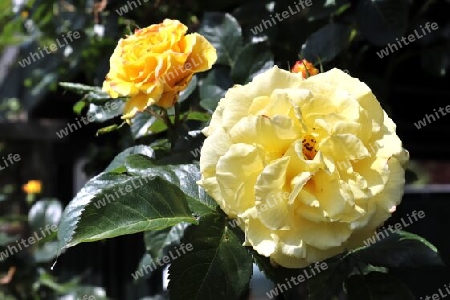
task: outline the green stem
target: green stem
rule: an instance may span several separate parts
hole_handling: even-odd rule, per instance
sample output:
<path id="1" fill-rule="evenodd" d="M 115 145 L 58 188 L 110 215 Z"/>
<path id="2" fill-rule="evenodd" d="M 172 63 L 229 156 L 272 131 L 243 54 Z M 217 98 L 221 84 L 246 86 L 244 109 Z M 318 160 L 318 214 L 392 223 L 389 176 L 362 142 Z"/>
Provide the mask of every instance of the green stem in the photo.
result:
<path id="1" fill-rule="evenodd" d="M 177 101 L 174 106 L 175 112 L 175 124 L 174 122 L 175 126 L 173 126 L 177 129 L 179 127 L 180 123 L 180 115 L 181 117 L 180 110 L 180 105 Z"/>
<path id="2" fill-rule="evenodd" d="M 175 124 L 171 122 L 171 121 L 167 113 L 167 110 L 163 108 L 161 108 L 161 116 L 164 122 L 168 128 L 168 136 L 171 146 L 172 151 L 174 147 L 177 139 L 178 139 L 178 137 L 176 125 L 176 116 L 175 119 Z"/>

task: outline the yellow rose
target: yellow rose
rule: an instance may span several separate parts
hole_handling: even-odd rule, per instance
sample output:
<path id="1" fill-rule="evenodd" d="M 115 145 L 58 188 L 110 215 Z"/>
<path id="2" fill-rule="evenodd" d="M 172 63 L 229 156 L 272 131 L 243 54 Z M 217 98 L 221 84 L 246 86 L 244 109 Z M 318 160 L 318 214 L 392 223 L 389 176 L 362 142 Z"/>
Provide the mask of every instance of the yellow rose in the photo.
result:
<path id="1" fill-rule="evenodd" d="M 337 69 L 303 79 L 301 73 L 293 73 L 274 67 L 246 85 L 232 87 L 221 100 L 212 117 L 210 124 L 203 132 L 207 137 L 202 148 L 200 159 L 201 178 L 198 183 L 213 197 L 228 216 L 237 219 L 245 233 L 245 244 L 280 265 L 291 268 L 303 267 L 359 246 L 389 217 L 402 198 L 404 189 L 404 165 L 408 159 L 408 154 L 396 133 L 396 126 L 387 115 L 367 85 Z"/>
<path id="2" fill-rule="evenodd" d="M 176 102 L 180 91 L 186 88 L 195 73 L 210 69 L 217 59 L 216 50 L 204 37 L 196 33 L 186 34 L 188 27 L 176 20 L 165 19 L 161 24 L 152 25 L 146 28 L 136 30 L 134 34 L 119 40 L 118 44 L 110 59 L 110 70 L 103 84 L 103 90 L 113 98 L 122 97 L 130 97 L 125 105 L 123 119 L 133 118 L 137 112 L 141 112 L 151 105 L 157 105 L 164 108 L 169 108 Z"/>

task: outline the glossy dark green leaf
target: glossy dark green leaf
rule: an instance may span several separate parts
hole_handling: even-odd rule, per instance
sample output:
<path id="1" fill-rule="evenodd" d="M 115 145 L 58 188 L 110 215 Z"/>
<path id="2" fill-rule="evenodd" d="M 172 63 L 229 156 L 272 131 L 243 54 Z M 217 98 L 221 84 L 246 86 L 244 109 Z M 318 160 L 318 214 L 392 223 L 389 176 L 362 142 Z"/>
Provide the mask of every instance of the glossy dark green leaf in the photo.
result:
<path id="1" fill-rule="evenodd" d="M 93 122 L 97 122 L 101 123 L 114 118 L 122 114 L 125 103 L 121 100 L 119 99 L 115 99 L 115 100 L 107 102 L 106 104 L 102 105 L 90 104 L 89 109 L 87 113 L 88 114 L 92 116 Z"/>
<path id="2" fill-rule="evenodd" d="M 327 268 L 309 279 L 308 284 L 308 289 L 310 297 L 310 300 L 314 300 L 329 299 L 330 297 L 338 295 L 343 289 L 344 282 L 349 276 L 354 268 L 355 264 L 352 260 L 337 256 L 337 257 L 329 259 L 325 261 Z"/>
<path id="3" fill-rule="evenodd" d="M 184 234 L 184 232 L 188 226 L 188 223 L 180 223 L 170 228 L 166 228 L 161 230 L 153 230 L 144 233 L 144 241 L 147 251 L 142 258 L 138 266 L 137 270 L 134 274 L 139 276 L 139 279 L 144 280 L 153 274 L 152 272 L 160 268 L 161 262 L 165 265 L 163 260 L 163 256 L 168 255 L 170 250 L 176 245 L 178 245 Z M 157 268 L 145 268 L 145 266 L 154 266 Z M 146 273 L 141 271 L 146 270 Z"/>
<path id="4" fill-rule="evenodd" d="M 159 177 L 102 173 L 89 181 L 67 206 L 64 211 L 59 228 L 58 237 L 62 249 L 71 247 L 83 242 L 90 242 L 113 237 L 151 230 L 160 230 L 183 222 L 196 223 L 196 219 L 192 215 L 187 203 L 185 194 L 176 186 Z"/>
<path id="5" fill-rule="evenodd" d="M 104 93 L 101 89 L 101 87 L 95 86 L 91 86 L 83 84 L 71 82 L 59 82 L 59 85 L 67 90 L 83 95 L 90 92 L 98 93 L 99 94 Z"/>
<path id="6" fill-rule="evenodd" d="M 144 239 L 146 250 L 154 259 L 158 259 L 165 255 L 166 249 L 175 244 L 179 242 L 183 236 L 185 231 L 189 224 L 187 223 L 180 223 L 170 228 L 166 228 L 162 230 L 149 231 L 144 233 Z"/>
<path id="7" fill-rule="evenodd" d="M 200 94 L 200 104 L 203 108 L 212 112 L 215 110 L 220 99 L 224 96 L 226 92 L 233 84 L 233 82 L 230 76 L 229 70 L 225 68 L 215 68 L 211 70 L 205 79 L 201 81 L 199 90 Z"/>
<path id="8" fill-rule="evenodd" d="M 150 159 L 141 155 L 131 155 L 126 160 L 126 166 L 128 173 L 148 177 L 159 176 L 164 179 L 180 188 L 188 197 L 188 205 L 195 214 L 200 215 L 214 213 L 217 203 L 196 183 L 200 178 L 199 166 L 195 164 L 163 165 L 154 165 L 154 162 Z"/>
<path id="9" fill-rule="evenodd" d="M 131 147 L 124 150 L 115 157 L 108 166 L 105 170 L 105 172 L 110 172 L 120 167 L 125 165 L 125 161 L 128 156 L 132 154 L 141 154 L 150 158 L 154 158 L 155 154 L 152 148 L 144 145 L 136 145 L 138 146 Z"/>
<path id="10" fill-rule="evenodd" d="M 280 284 L 286 284 L 286 279 L 291 279 L 290 285 L 299 287 L 301 284 L 305 290 L 308 290 L 309 300 L 317 300 L 328 299 L 342 290 L 343 284 L 352 270 L 354 265 L 351 260 L 346 260 L 343 256 L 339 255 L 324 261 L 316 263 L 304 268 L 287 268 L 280 266 L 275 266 L 271 263 L 269 258 L 263 256 L 252 250 L 253 257 L 255 262 L 264 273 L 275 285 Z M 276 290 L 266 291 L 274 296 L 273 292 L 277 292 L 279 295 L 283 294 L 288 299 L 296 296 L 296 289 Z M 293 276 L 296 282 L 292 281 Z"/>
<path id="11" fill-rule="evenodd" d="M 227 13 L 208 12 L 203 15 L 203 21 L 199 29 L 199 33 L 201 34 L 216 48 L 218 57 L 216 64 L 233 65 L 239 51 L 243 43 L 241 27 L 235 18 L 231 15 Z"/>
<path id="12" fill-rule="evenodd" d="M 314 63 L 319 62 L 325 63 L 331 61 L 345 49 L 349 42 L 351 34 L 351 28 L 347 25 L 336 23 L 330 23 L 313 33 L 303 44 L 301 50 L 301 56 L 309 61 Z"/>
<path id="13" fill-rule="evenodd" d="M 274 58 L 272 53 L 268 45 L 264 42 L 260 43 L 252 44 L 247 45 L 240 51 L 232 68 L 231 75 L 235 83 L 240 84 L 245 84 L 251 81 L 256 75 L 261 73 L 273 67 L 274 65 Z"/>
<path id="14" fill-rule="evenodd" d="M 199 225 L 191 226 L 186 230 L 185 235 L 181 242 L 186 245 L 191 244 L 191 250 L 173 260 L 169 269 L 169 287 L 170 299 L 174 300 L 195 299 L 215 299 L 219 300 L 238 299 L 247 289 L 252 273 L 252 260 L 250 254 L 242 244 L 241 240 L 227 227 L 225 219 L 218 215 L 209 215 L 204 218 L 202 218 Z"/>
<path id="15" fill-rule="evenodd" d="M 371 242 L 375 243 L 367 247 L 360 248 L 352 251 L 352 255 L 356 256 L 358 260 L 377 266 L 392 267 L 413 267 L 436 266 L 444 266 L 439 252 L 436 247 L 420 236 L 404 231 L 397 231 L 380 240 L 377 240 L 377 236 L 373 235 Z"/>

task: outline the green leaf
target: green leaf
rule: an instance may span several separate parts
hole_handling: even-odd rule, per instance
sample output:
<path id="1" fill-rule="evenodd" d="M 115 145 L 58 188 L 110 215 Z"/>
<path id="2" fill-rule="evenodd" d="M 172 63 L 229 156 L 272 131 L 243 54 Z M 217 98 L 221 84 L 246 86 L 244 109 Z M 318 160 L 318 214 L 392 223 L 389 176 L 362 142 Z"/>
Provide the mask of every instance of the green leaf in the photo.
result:
<path id="1" fill-rule="evenodd" d="M 139 277 L 139 279 L 144 280 L 150 276 L 156 270 L 145 268 L 146 265 L 152 265 L 157 266 L 163 264 L 163 256 L 168 255 L 170 250 L 175 246 L 179 244 L 179 242 L 183 236 L 185 231 L 188 226 L 188 223 L 181 223 L 169 228 L 167 228 L 160 230 L 149 231 L 144 233 L 144 240 L 146 248 L 147 253 L 143 256 L 138 266 L 137 272 L 143 274 L 138 270 L 147 270 L 142 277 Z"/>
<path id="2" fill-rule="evenodd" d="M 376 272 L 372 272 L 366 275 L 355 275 L 350 277 L 346 283 L 346 288 L 348 296 L 348 300 L 374 299 L 393 300 L 412 300 L 416 299 L 406 285 L 399 282 L 395 277 L 385 273 Z"/>
<path id="3" fill-rule="evenodd" d="M 91 86 L 78 83 L 66 82 L 59 82 L 59 85 L 64 88 L 77 94 L 84 95 L 82 101 L 99 105 L 104 105 L 105 103 L 112 102 L 115 100 L 119 100 L 121 101 L 125 98 L 113 98 L 108 94 L 102 90 L 102 88 L 98 86 Z"/>
<path id="4" fill-rule="evenodd" d="M 58 237 L 61 243 L 60 249 L 68 248 L 83 242 L 90 242 L 113 237 L 151 230 L 158 230 L 175 225 L 181 222 L 197 223 L 187 204 L 185 194 L 176 186 L 159 177 L 131 176 L 119 174 L 102 173 L 89 181 L 67 206 L 64 211 L 59 228 Z"/>
<path id="5" fill-rule="evenodd" d="M 389 43 L 394 43 L 396 38 L 399 38 L 405 34 L 407 30 L 410 6 L 410 1 L 406 0 L 398 0 L 394 1 L 390 0 L 360 0 L 356 7 L 356 20 L 358 27 L 361 32 L 367 39 L 371 43 L 378 46 L 385 46 Z"/>
<path id="6" fill-rule="evenodd" d="M 185 231 L 189 224 L 187 223 L 180 223 L 170 228 L 166 228 L 162 230 L 158 230 L 145 232 L 144 236 L 144 240 L 146 247 L 146 251 L 150 254 L 153 259 L 158 259 L 166 254 L 166 250 L 174 244 L 176 244 L 180 241 L 183 236 Z"/>
<path id="7" fill-rule="evenodd" d="M 189 111 L 187 114 L 186 119 L 189 120 L 193 120 L 203 122 L 207 122 L 211 119 L 211 115 L 208 113 L 196 111 Z"/>
<path id="8" fill-rule="evenodd" d="M 138 113 L 132 121 L 131 126 L 130 124 L 130 129 L 134 139 L 138 139 L 145 136 L 150 133 L 152 132 L 150 131 L 149 133 L 149 128 L 154 124 L 157 119 L 153 116 L 148 113 Z"/>
<path id="9" fill-rule="evenodd" d="M 34 203 L 34 205 L 29 209 L 28 217 L 29 223 L 33 231 L 38 232 L 46 227 L 53 225 L 58 225 L 60 221 L 62 213 L 62 204 L 56 199 L 43 199 Z"/>
<path id="10" fill-rule="evenodd" d="M 344 283 L 351 273 L 355 265 L 353 261 L 349 259 L 342 258 L 339 254 L 339 256 L 326 260 L 327 269 L 322 271 L 308 281 L 308 288 L 310 295 L 310 300 L 316 300 L 329 299 L 330 297 L 338 295 L 342 291 Z"/>
<path id="11" fill-rule="evenodd" d="M 109 133 L 119 129 L 122 127 L 123 123 L 120 125 L 114 124 L 109 126 L 103 127 L 98 130 L 97 130 L 96 134 L 97 136 L 103 134 Z"/>
<path id="12" fill-rule="evenodd" d="M 105 172 L 110 172 L 125 165 L 125 162 L 126 158 L 132 154 L 141 154 L 150 158 L 154 158 L 155 156 L 153 149 L 147 146 L 143 145 L 140 145 L 128 148 L 117 155 L 111 162 L 105 170 Z"/>
<path id="13" fill-rule="evenodd" d="M 202 80 L 199 88 L 200 98 L 201 99 L 200 104 L 201 107 L 212 112 L 215 110 L 220 99 L 224 96 L 226 92 L 233 84 L 233 82 L 230 77 L 229 70 L 224 68 L 217 68 L 212 69 L 204 80 Z"/>
<path id="14" fill-rule="evenodd" d="M 125 103 L 121 100 L 119 99 L 115 99 L 115 100 L 107 102 L 106 104 L 102 106 L 90 103 L 89 109 L 87 113 L 87 114 L 91 115 L 93 119 L 93 122 L 97 122 L 101 123 L 114 118 L 122 114 Z"/>
<path id="15" fill-rule="evenodd" d="M 218 58 L 216 64 L 233 65 L 239 51 L 243 43 L 241 27 L 235 18 L 231 15 L 227 13 L 207 12 L 204 15 L 203 21 L 199 29 L 199 33 L 203 35 L 216 49 Z"/>
<path id="16" fill-rule="evenodd" d="M 158 119 L 156 119 L 151 125 L 148 129 L 147 131 L 152 134 L 155 134 L 163 132 L 167 130 L 168 128 L 166 123 Z"/>
<path id="17" fill-rule="evenodd" d="M 104 106 L 108 104 L 108 103 L 112 103 L 116 101 L 125 102 L 123 101 L 127 99 L 123 97 L 117 98 L 112 98 L 107 94 L 102 92 L 100 93 L 90 92 L 84 96 L 82 100 L 88 103 L 96 104 L 97 105 Z"/>
<path id="18" fill-rule="evenodd" d="M 175 185 L 188 196 L 188 202 L 189 206 L 193 212 L 201 216 L 202 215 L 215 212 L 217 204 L 196 182 L 200 179 L 200 172 L 197 164 L 162 165 L 154 165 L 153 161 L 146 157 L 141 155 L 132 155 L 127 158 L 125 163 L 128 173 L 148 177 L 160 176 L 162 178 Z"/>
<path id="19" fill-rule="evenodd" d="M 238 299 L 247 289 L 252 273 L 252 260 L 250 254 L 242 244 L 241 240 L 227 227 L 225 219 L 221 216 L 216 214 L 207 216 L 201 220 L 199 226 L 190 226 L 186 231 L 181 243 L 192 244 L 192 250 L 172 261 L 169 271 L 169 288 L 170 299 L 174 300 L 195 299 L 215 299 L 219 300 Z"/>
<path id="20" fill-rule="evenodd" d="M 81 100 L 74 104 L 73 109 L 74 112 L 78 115 L 80 115 L 81 114 L 83 109 L 86 107 L 87 103 Z"/>
<path id="21" fill-rule="evenodd" d="M 329 23 L 315 32 L 303 43 L 301 51 L 301 56 L 311 62 L 316 62 L 320 61 L 323 63 L 331 61 L 345 49 L 349 42 L 351 34 L 351 28 L 346 25 L 334 23 Z"/>
<path id="22" fill-rule="evenodd" d="M 272 53 L 269 47 L 264 41 L 260 43 L 252 44 L 248 44 L 240 51 L 232 68 L 231 75 L 235 83 L 240 84 L 245 84 L 251 81 L 256 75 L 261 73 L 269 69 L 274 66 L 274 58 Z"/>
<path id="23" fill-rule="evenodd" d="M 334 257 L 324 261 L 316 263 L 304 268 L 287 268 L 280 266 L 273 266 L 270 259 L 259 254 L 255 251 L 251 250 L 253 255 L 254 261 L 263 272 L 275 285 L 280 284 L 286 284 L 286 279 L 296 278 L 297 282 L 297 286 L 302 285 L 306 286 L 309 291 L 310 300 L 317 300 L 328 299 L 342 290 L 343 284 L 352 271 L 354 264 L 349 260 L 340 255 Z M 287 299 L 296 295 L 296 289 L 288 289 L 281 292 Z"/>
<path id="24" fill-rule="evenodd" d="M 376 266 L 393 267 L 412 267 L 435 266 L 442 266 L 444 265 L 437 248 L 430 243 L 425 239 L 417 235 L 403 231 L 399 231 L 389 235 L 370 246 L 357 249 L 350 252 L 359 260 Z M 377 238 L 374 234 L 373 240 Z"/>
<path id="25" fill-rule="evenodd" d="M 104 94 L 100 87 L 96 86 L 91 86 L 78 83 L 68 82 L 59 82 L 59 85 L 64 88 L 68 90 L 82 95 L 92 92 L 101 94 L 102 93 Z"/>

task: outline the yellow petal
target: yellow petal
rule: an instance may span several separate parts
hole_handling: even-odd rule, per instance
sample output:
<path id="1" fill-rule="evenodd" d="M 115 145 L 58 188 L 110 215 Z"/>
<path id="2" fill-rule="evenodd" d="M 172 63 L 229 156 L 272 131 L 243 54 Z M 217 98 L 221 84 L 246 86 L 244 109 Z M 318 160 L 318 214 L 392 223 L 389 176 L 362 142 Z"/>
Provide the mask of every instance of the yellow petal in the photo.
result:
<path id="1" fill-rule="evenodd" d="M 200 171 L 203 175 L 205 177 L 215 176 L 216 168 L 217 163 L 221 156 L 223 156 L 230 148 L 232 144 L 229 135 L 222 128 L 218 128 L 218 130 L 212 134 L 209 138 L 205 140 L 201 150 L 200 159 Z"/>
<path id="2" fill-rule="evenodd" d="M 231 211 L 236 214 L 246 210 L 254 205 L 255 201 L 255 197 L 254 186 L 258 176 L 263 169 L 264 165 L 263 157 L 264 153 L 254 146 L 243 144 L 233 144 L 224 156 L 220 158 L 217 164 L 216 175 L 217 181 L 220 187 L 223 197 L 231 207 Z"/>
<path id="3" fill-rule="evenodd" d="M 275 252 L 278 242 L 278 237 L 274 234 L 267 228 L 257 219 L 250 218 L 246 220 L 245 231 L 245 241 L 244 245 L 250 245 L 260 254 L 267 257 L 271 256 Z"/>
<path id="4" fill-rule="evenodd" d="M 357 136 L 349 134 L 335 134 L 331 136 L 326 138 L 320 142 L 319 148 L 323 154 L 333 158 L 337 161 L 341 161 L 347 159 L 362 159 L 369 156 L 369 153 L 367 149 L 360 139 Z"/>
<path id="5" fill-rule="evenodd" d="M 153 91 L 148 94 L 141 93 L 131 98 L 126 102 L 122 119 L 129 119 L 134 117 L 136 113 L 145 111 L 144 110 L 148 107 L 152 105 L 158 101 L 161 96 L 160 92 L 162 88 L 159 86 L 155 86 Z"/>
<path id="6" fill-rule="evenodd" d="M 303 239 L 306 243 L 319 249 L 323 249 L 324 250 L 333 247 L 339 247 L 349 238 L 352 233 L 352 231 L 349 224 L 345 223 L 337 222 L 315 222 L 309 221 L 305 219 L 298 219 L 296 223 L 292 228 L 297 229 L 295 233 L 296 234 Z M 294 235 L 294 231 L 289 234 Z"/>
<path id="7" fill-rule="evenodd" d="M 284 196 L 287 191 L 285 184 L 286 169 L 289 163 L 289 157 L 284 157 L 266 166 L 257 179 L 255 187 L 255 198 L 256 196 L 255 206 L 258 212 L 258 217 L 263 224 L 268 228 L 276 230 L 280 229 L 287 230 L 289 227 L 286 220 L 293 217 L 291 212 L 289 210 L 288 199 Z"/>
<path id="8" fill-rule="evenodd" d="M 238 143 L 257 144 L 264 148 L 267 153 L 277 158 L 281 156 L 285 152 L 292 142 L 298 138 L 298 132 L 292 124 L 291 119 L 281 116 L 270 119 L 265 116 L 252 116 L 250 117 L 246 117 L 240 120 L 230 131 L 231 139 L 233 143 Z"/>
<path id="9" fill-rule="evenodd" d="M 189 58 L 185 61 L 190 65 L 193 72 L 200 72 L 204 71 L 209 70 L 212 66 L 217 60 L 217 56 L 216 49 L 202 36 L 196 33 L 186 35 L 187 44 L 192 43 L 192 49 L 190 53 Z"/>
<path id="10" fill-rule="evenodd" d="M 402 198 L 404 193 L 405 175 L 405 171 L 400 162 L 396 158 L 392 157 L 388 162 L 389 173 L 389 179 L 385 186 L 383 190 L 370 201 L 376 204 L 375 212 L 367 226 L 368 230 L 376 227 L 383 223 L 386 219 L 390 217 L 391 215 L 392 208 L 395 208 L 400 202 Z"/>

